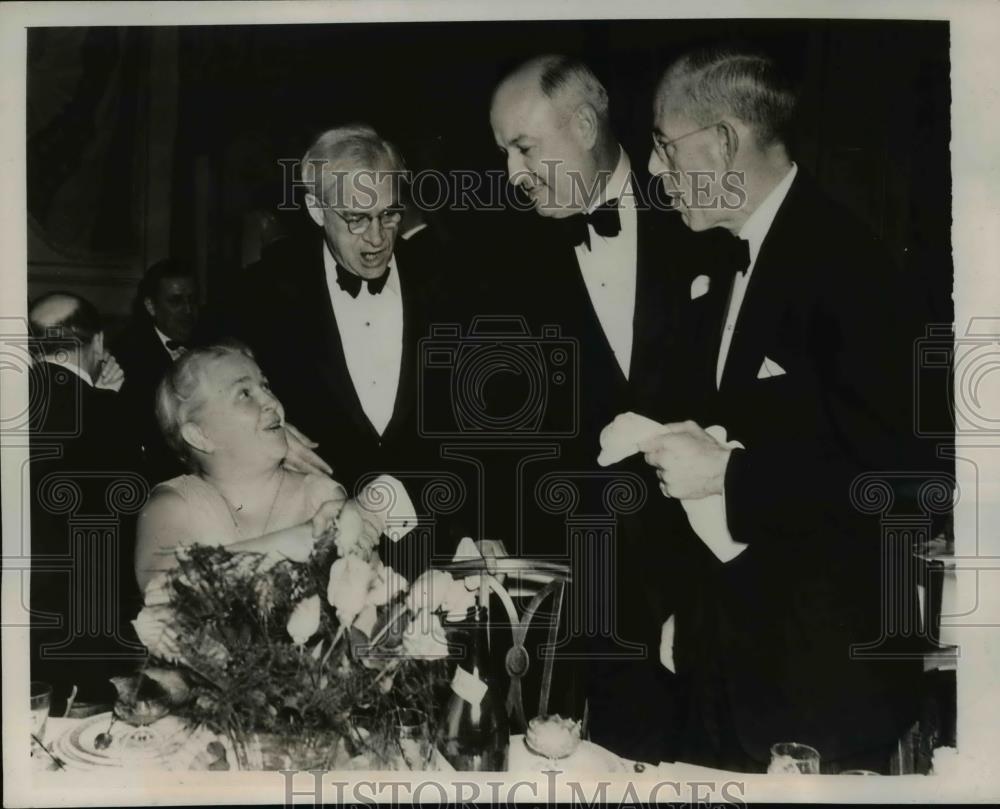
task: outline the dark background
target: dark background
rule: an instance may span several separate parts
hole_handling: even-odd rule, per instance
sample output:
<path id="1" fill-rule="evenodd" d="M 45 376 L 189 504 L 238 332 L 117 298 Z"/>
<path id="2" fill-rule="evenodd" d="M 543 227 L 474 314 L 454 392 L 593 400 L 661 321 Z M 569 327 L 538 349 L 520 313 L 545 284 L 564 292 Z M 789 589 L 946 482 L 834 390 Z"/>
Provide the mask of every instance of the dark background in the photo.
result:
<path id="1" fill-rule="evenodd" d="M 207 298 L 218 301 L 244 266 L 255 259 L 274 222 L 287 233 L 308 225 L 304 211 L 276 211 L 285 193 L 278 159 L 299 158 L 317 131 L 349 121 L 367 121 L 401 146 L 411 168 L 498 170 L 504 166 L 488 125 L 491 88 L 506 69 L 526 57 L 543 52 L 577 53 L 590 63 L 609 90 L 616 129 L 634 164 L 645 165 L 649 155 L 652 89 L 665 64 L 685 49 L 721 39 L 749 44 L 774 54 L 802 89 L 793 147 L 794 159 L 884 238 L 896 259 L 930 289 L 936 321 L 951 322 L 949 29 L 943 22 L 783 20 L 622 20 L 598 21 L 289 25 L 156 28 L 30 29 L 29 36 L 28 103 L 29 279 L 32 295 L 54 286 L 75 287 L 113 316 L 122 315 L 142 269 L 169 253 L 193 260 L 201 272 Z M 467 251 L 470 269 L 507 214 L 442 213 L 436 223 Z M 73 183 L 86 190 L 66 200 L 62 188 Z M 89 145 L 101 138 L 103 151 Z"/>

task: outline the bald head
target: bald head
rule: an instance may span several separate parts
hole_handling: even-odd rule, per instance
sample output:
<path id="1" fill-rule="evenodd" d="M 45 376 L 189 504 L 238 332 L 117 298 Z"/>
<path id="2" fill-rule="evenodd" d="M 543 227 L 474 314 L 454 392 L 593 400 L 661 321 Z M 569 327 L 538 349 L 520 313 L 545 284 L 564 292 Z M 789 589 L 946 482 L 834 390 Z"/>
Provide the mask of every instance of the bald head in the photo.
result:
<path id="1" fill-rule="evenodd" d="M 571 215 L 585 208 L 593 190 L 607 180 L 617 164 L 620 149 L 610 129 L 608 96 L 606 90 L 590 69 L 580 61 L 567 56 L 547 55 L 534 58 L 522 64 L 503 79 L 494 91 L 489 119 L 498 146 L 505 155 L 510 182 L 523 190 L 532 201 L 538 214 L 559 218 Z"/>
<path id="2" fill-rule="evenodd" d="M 505 77 L 498 86 L 494 94 L 494 104 L 500 96 L 511 97 L 545 97 L 562 116 L 569 116 L 582 105 L 588 105 L 594 110 L 604 134 L 609 134 L 609 101 L 607 91 L 588 66 L 575 58 L 563 55 L 541 55 L 524 62 Z"/>
<path id="3" fill-rule="evenodd" d="M 40 297 L 28 308 L 29 325 L 34 344 L 43 356 L 52 357 L 58 354 L 91 373 L 103 351 L 103 336 L 101 318 L 95 307 L 82 297 L 67 292 L 53 292 Z"/>

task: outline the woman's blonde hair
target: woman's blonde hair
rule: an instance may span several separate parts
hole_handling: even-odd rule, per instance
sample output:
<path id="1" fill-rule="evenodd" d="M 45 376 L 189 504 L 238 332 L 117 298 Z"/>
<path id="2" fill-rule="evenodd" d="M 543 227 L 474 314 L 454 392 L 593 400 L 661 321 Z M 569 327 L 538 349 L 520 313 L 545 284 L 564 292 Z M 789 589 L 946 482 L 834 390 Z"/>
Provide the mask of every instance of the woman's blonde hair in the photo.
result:
<path id="1" fill-rule="evenodd" d="M 210 361 L 232 355 L 240 355 L 255 361 L 253 353 L 248 346 L 234 339 L 226 339 L 207 346 L 190 349 L 178 359 L 167 372 L 157 388 L 155 408 L 157 422 L 168 445 L 190 470 L 199 471 L 200 467 L 193 449 L 182 437 L 182 426 L 189 421 L 204 399 L 199 393 L 205 377 L 205 368 Z"/>

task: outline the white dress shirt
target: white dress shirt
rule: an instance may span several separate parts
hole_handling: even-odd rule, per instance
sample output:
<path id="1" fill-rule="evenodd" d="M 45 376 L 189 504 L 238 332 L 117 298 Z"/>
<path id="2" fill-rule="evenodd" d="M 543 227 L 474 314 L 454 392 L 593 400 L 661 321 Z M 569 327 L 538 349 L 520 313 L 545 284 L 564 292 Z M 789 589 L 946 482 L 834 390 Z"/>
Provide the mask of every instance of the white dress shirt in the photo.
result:
<path id="1" fill-rule="evenodd" d="M 608 238 L 598 235 L 589 225 L 590 249 L 584 242 L 575 248 L 579 267 L 591 301 L 607 339 L 626 378 L 629 374 L 632 350 L 637 268 L 637 216 L 634 195 L 631 188 L 629 159 L 622 149 L 615 171 L 599 196 L 586 212 L 591 212 L 608 200 L 618 198 L 618 208 L 622 229 L 616 237 Z"/>
<path id="2" fill-rule="evenodd" d="M 182 346 L 172 350 L 168 345 L 169 338 L 154 325 L 154 330 L 161 342 L 173 361 L 175 361 L 186 352 L 186 348 Z"/>
<path id="3" fill-rule="evenodd" d="M 324 246 L 324 262 L 328 289 L 350 376 L 364 412 L 379 435 L 383 434 L 392 417 L 399 380 L 402 355 L 403 309 L 399 280 L 394 257 L 388 265 L 389 276 L 381 293 L 374 295 L 369 292 L 367 283 L 363 283 L 356 299 L 337 284 L 336 263 L 328 247 Z"/>
<path id="4" fill-rule="evenodd" d="M 717 390 L 721 383 L 721 379 L 730 348 L 739 314 L 761 246 L 781 205 L 785 198 L 797 173 L 797 165 L 793 162 L 791 168 L 746 221 L 737 237 L 749 243 L 750 263 L 746 272 L 735 276 L 717 361 L 716 378 Z"/>

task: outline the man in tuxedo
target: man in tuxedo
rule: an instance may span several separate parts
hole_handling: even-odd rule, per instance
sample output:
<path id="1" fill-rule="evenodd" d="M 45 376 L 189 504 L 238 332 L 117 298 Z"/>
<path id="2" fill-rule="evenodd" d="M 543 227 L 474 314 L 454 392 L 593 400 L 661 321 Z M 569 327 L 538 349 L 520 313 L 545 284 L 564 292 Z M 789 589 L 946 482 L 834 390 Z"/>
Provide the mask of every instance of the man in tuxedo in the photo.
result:
<path id="1" fill-rule="evenodd" d="M 580 512 L 599 515 L 607 512 L 606 486 L 616 478 L 637 489 L 638 500 L 653 500 L 657 482 L 637 457 L 603 471 L 597 465 L 600 431 L 618 414 L 634 410 L 663 422 L 677 418 L 680 398 L 671 378 L 673 310 L 693 268 L 685 257 L 694 239 L 657 201 L 649 198 L 649 180 L 636 171 L 610 126 L 608 92 L 584 63 L 563 55 L 534 57 L 506 76 L 494 91 L 490 116 L 495 142 L 505 157 L 509 181 L 526 195 L 536 216 L 519 237 L 507 238 L 517 253 L 505 259 L 499 283 L 489 297 L 505 310 L 524 316 L 536 334 L 543 325 L 558 325 L 562 337 L 576 344 L 578 377 L 577 420 L 573 434 L 558 441 L 559 458 L 552 465 L 580 491 Z M 591 737 L 623 755 L 646 760 L 672 759 L 677 721 L 671 674 L 656 660 L 662 622 L 671 609 L 671 596 L 655 578 L 667 563 L 672 533 L 688 530 L 676 505 L 657 501 L 637 514 L 614 514 L 613 581 L 601 585 L 578 582 L 578 595 L 614 617 L 618 636 L 580 638 L 590 659 L 585 667 Z M 529 523 L 526 551 L 559 554 L 543 538 L 566 533 Z M 574 561 L 576 577 L 601 578 L 580 568 L 596 564 L 596 558 Z M 592 547 L 585 554 L 607 552 Z"/>
<path id="2" fill-rule="evenodd" d="M 114 357 L 106 351 L 99 315 L 89 302 L 72 294 L 51 293 L 37 300 L 28 310 L 35 357 L 29 379 L 32 407 L 30 425 L 31 525 L 31 675 L 53 685 L 54 714 L 60 715 L 75 684 L 80 702 L 112 702 L 115 693 L 107 678 L 131 670 L 143 655 L 128 624 L 139 608 L 132 567 L 134 516 L 127 504 L 141 505 L 146 495 L 146 483 L 137 473 L 138 457 L 122 435 L 119 395 L 124 376 Z"/>
<path id="3" fill-rule="evenodd" d="M 910 547 L 882 539 L 877 518 L 864 513 L 863 474 L 874 473 L 913 481 L 895 490 L 897 507 L 911 501 L 925 466 L 912 429 L 913 347 L 923 328 L 916 294 L 877 240 L 849 213 L 826 197 L 790 156 L 783 136 L 795 99 L 770 59 L 748 53 L 710 50 L 684 56 L 666 70 L 655 97 L 651 172 L 661 174 L 689 229 L 727 231 L 743 251 L 729 278 L 717 273 L 681 314 L 693 351 L 685 383 L 694 391 L 687 417 L 639 446 L 658 473 L 664 495 L 689 503 L 713 503 L 729 548 L 721 557 L 698 543 L 687 548 L 673 586 L 679 592 L 674 651 L 679 675 L 692 687 L 692 708 L 682 756 L 705 764 L 752 771 L 766 768 L 772 743 L 795 741 L 816 747 L 828 771 L 859 767 L 885 772 L 896 741 L 914 720 L 913 694 L 920 668 L 904 639 L 883 634 L 892 621 L 916 615 L 915 588 L 905 574 Z M 729 444 L 705 432 L 710 425 L 725 427 Z"/>
<path id="4" fill-rule="evenodd" d="M 155 392 L 164 374 L 193 340 L 198 322 L 199 306 L 197 281 L 191 268 L 175 259 L 166 259 L 151 266 L 139 284 L 132 321 L 116 341 L 114 348 L 125 372 L 126 380 L 122 393 L 124 404 L 142 450 L 145 473 L 153 484 L 181 474 L 185 471 L 163 440 L 155 420 Z"/>
<path id="5" fill-rule="evenodd" d="M 292 422 L 318 444 L 317 452 L 350 493 L 376 474 L 391 473 L 403 482 L 413 503 L 421 503 L 421 491 L 440 464 L 433 447 L 421 438 L 417 430 L 418 341 L 427 334 L 436 310 L 441 276 L 447 259 L 428 242 L 403 243 L 397 238 L 402 218 L 398 189 L 406 167 L 396 147 L 364 124 L 330 129 L 317 138 L 304 156 L 302 176 L 308 213 L 316 227 L 314 238 L 288 241 L 264 261 L 250 268 L 237 331 L 252 347 Z M 412 534 L 399 548 L 383 548 L 408 577 L 427 565 L 430 549 Z"/>

